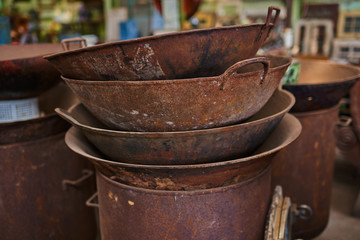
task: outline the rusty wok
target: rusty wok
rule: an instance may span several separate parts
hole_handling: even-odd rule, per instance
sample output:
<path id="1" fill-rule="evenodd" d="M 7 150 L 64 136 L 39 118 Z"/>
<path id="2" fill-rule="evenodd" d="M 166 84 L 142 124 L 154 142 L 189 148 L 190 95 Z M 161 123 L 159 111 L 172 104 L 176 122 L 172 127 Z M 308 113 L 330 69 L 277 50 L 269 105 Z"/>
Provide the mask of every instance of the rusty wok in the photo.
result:
<path id="1" fill-rule="evenodd" d="M 62 51 L 62 48 L 60 44 L 42 44 L 10 45 L 0 45 L 0 100 L 6 100 L 28 98 L 37 96 L 46 90 L 54 86 L 61 81 L 60 74 L 50 63 L 43 58 L 43 56 L 48 54 Z"/>
<path id="2" fill-rule="evenodd" d="M 297 138 L 301 131 L 301 125 L 297 119 L 290 114 L 286 114 L 274 131 L 256 151 L 251 156 L 237 159 L 219 162 L 203 164 L 181 165 L 143 165 L 117 162 L 107 160 L 86 138 L 79 129 L 72 126 L 65 136 L 65 141 L 69 148 L 78 154 L 85 157 L 95 165 L 97 169 L 107 176 L 116 176 L 116 181 L 129 185 L 151 189 L 174 190 L 186 190 L 203 189 L 224 186 L 239 182 L 253 177 L 271 164 L 272 157 L 279 151 Z"/>
<path id="3" fill-rule="evenodd" d="M 293 93 L 296 99 L 296 102 L 294 106 L 291 110 L 291 112 L 298 112 L 313 111 L 330 108 L 338 104 L 341 98 L 347 95 L 352 87 L 360 77 L 360 68 L 349 65 L 341 64 L 325 60 L 317 60 L 299 59 L 300 65 L 300 73 L 296 84 L 287 84 L 283 85 L 283 88 Z"/>
<path id="4" fill-rule="evenodd" d="M 280 81 L 291 61 L 289 58 L 279 57 L 257 57 L 239 62 L 228 69 L 220 76 L 175 80 L 141 81 L 88 81 L 63 78 L 87 109 L 99 120 L 112 129 L 132 131 L 162 132 L 167 131 L 180 131 L 211 128 L 240 123 L 259 111 L 269 99 L 279 85 Z M 246 72 L 248 67 L 253 67 L 251 71 Z"/>
<path id="5" fill-rule="evenodd" d="M 278 7 L 269 7 L 266 23 L 262 24 L 253 24 L 238 26 L 232 26 L 204 29 L 192 30 L 140 38 L 129 40 L 101 44 L 76 50 L 45 56 L 61 73 L 65 78 L 93 80 L 147 80 L 170 79 L 179 79 L 193 77 L 200 77 L 220 74 L 236 62 L 253 57 L 264 42 L 272 28 L 277 24 L 280 11 Z M 271 16 L 275 10 L 275 17 Z"/>
<path id="6" fill-rule="evenodd" d="M 273 130 L 284 116 L 294 104 L 295 100 L 291 93 L 283 90 L 277 90 L 267 103 L 260 111 L 247 121 L 241 124 L 209 129 L 188 131 L 170 132 L 132 132 L 109 130 L 86 110 L 82 104 L 75 105 L 68 111 L 60 108 L 54 109 L 59 115 L 81 131 L 93 145 L 113 161 L 143 164 L 170 165 L 175 164 L 194 164 L 228 160 L 247 156 L 259 146 Z"/>

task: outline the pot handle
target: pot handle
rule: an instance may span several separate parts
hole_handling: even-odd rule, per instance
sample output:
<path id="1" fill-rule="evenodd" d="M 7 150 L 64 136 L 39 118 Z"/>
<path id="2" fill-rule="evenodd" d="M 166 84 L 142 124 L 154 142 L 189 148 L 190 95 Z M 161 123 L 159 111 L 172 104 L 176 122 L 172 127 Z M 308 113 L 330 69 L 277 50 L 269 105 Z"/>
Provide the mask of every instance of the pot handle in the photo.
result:
<path id="1" fill-rule="evenodd" d="M 98 192 L 96 192 L 86 201 L 85 205 L 86 203 L 86 206 L 91 207 L 99 208 L 99 204 L 98 203 L 94 203 L 93 200 L 98 197 Z"/>
<path id="2" fill-rule="evenodd" d="M 349 127 L 352 122 L 352 118 L 348 116 L 342 115 L 343 116 L 339 116 L 339 118 L 336 124 L 337 126 L 344 127 Z"/>
<path id="3" fill-rule="evenodd" d="M 297 205 L 298 204 L 293 204 L 292 207 L 292 211 L 295 217 L 297 217 L 303 220 L 308 220 L 312 218 L 313 214 L 312 208 L 309 206 L 305 204 Z"/>
<path id="4" fill-rule="evenodd" d="M 87 169 L 83 169 L 82 172 L 82 176 L 79 178 L 75 180 L 70 180 L 66 179 L 62 181 L 62 187 L 65 192 L 66 190 L 68 185 L 76 187 L 79 187 L 82 183 L 83 182 L 92 176 L 95 173 L 91 170 Z"/>
<path id="5" fill-rule="evenodd" d="M 266 20 L 265 27 L 267 27 L 271 25 L 276 26 L 279 20 L 280 11 L 280 8 L 279 8 L 275 6 L 270 6 L 268 9 L 267 17 Z M 272 17 L 273 13 L 273 11 L 275 11 L 275 15 L 274 18 Z"/>
<path id="6" fill-rule="evenodd" d="M 79 42 L 80 47 L 87 47 L 86 39 L 81 37 L 77 37 L 75 38 L 63 39 L 61 42 L 62 47 L 64 51 L 69 51 L 70 49 L 69 45 L 71 44 L 69 43 Z"/>
<path id="7" fill-rule="evenodd" d="M 227 69 L 222 76 L 222 82 L 220 86 L 220 90 L 226 89 L 225 88 L 226 80 L 232 77 L 236 77 L 236 75 L 241 74 L 237 72 L 243 67 L 250 64 L 257 63 L 262 63 L 264 67 L 263 74 L 260 79 L 260 85 L 262 84 L 267 76 L 269 69 L 270 65 L 270 61 L 268 58 L 264 57 L 254 57 L 256 58 L 246 59 L 236 63 Z"/>

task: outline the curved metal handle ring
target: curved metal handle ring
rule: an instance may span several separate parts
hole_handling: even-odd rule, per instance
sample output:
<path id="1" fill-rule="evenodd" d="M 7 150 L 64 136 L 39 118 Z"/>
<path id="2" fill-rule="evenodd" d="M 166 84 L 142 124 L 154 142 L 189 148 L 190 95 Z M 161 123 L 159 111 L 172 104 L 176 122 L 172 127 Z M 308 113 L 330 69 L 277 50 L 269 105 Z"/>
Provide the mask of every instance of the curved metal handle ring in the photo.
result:
<path id="1" fill-rule="evenodd" d="M 259 63 L 263 64 L 264 67 L 263 74 L 260 78 L 260 82 L 258 83 L 261 85 L 263 83 L 267 76 L 269 69 L 270 65 L 270 61 L 268 58 L 264 57 L 254 57 L 256 58 L 247 59 L 239 62 L 233 65 L 225 71 L 223 75 L 222 76 L 222 82 L 220 88 L 221 90 L 225 89 L 226 80 L 237 75 L 238 74 L 240 74 L 239 71 L 241 68 L 250 64 Z"/>
<path id="2" fill-rule="evenodd" d="M 274 6 L 271 6 L 268 8 L 268 12 L 266 21 L 265 26 L 268 27 L 269 25 L 273 25 L 273 26 L 277 25 L 278 21 L 279 21 L 280 9 L 280 8 Z M 273 19 L 272 17 L 273 10 L 274 11 L 275 11 L 275 15 Z"/>

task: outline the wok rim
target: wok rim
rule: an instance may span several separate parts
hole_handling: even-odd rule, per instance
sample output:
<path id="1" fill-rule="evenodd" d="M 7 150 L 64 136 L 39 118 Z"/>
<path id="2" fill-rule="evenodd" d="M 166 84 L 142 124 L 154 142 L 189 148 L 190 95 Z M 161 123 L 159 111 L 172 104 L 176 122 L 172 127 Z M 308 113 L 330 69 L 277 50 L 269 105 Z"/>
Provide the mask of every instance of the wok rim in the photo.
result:
<path id="1" fill-rule="evenodd" d="M 114 46 L 122 45 L 137 44 L 148 41 L 154 41 L 161 39 L 166 39 L 186 35 L 191 35 L 204 32 L 208 32 L 210 33 L 216 31 L 223 31 L 236 30 L 240 28 L 248 28 L 250 27 L 255 28 L 260 27 L 260 28 L 257 32 L 258 35 L 261 31 L 261 28 L 266 27 L 266 22 L 264 23 L 256 23 L 240 25 L 226 26 L 198 29 L 193 29 L 184 31 L 167 33 L 163 34 L 148 36 L 141 37 L 133 39 L 122 40 L 113 42 L 109 42 L 83 48 L 76 49 L 65 51 L 61 53 L 56 53 L 43 56 L 44 59 L 50 60 L 54 59 L 58 57 L 66 56 L 68 55 L 95 51 L 99 48 L 106 48 Z M 268 26 L 269 30 L 275 26 L 273 23 L 269 23 Z"/>
<path id="2" fill-rule="evenodd" d="M 76 125 L 87 132 L 94 133 L 98 135 L 106 136 L 119 137 L 128 137 L 131 135 L 136 137 L 141 136 L 148 138 L 161 138 L 176 137 L 184 135 L 188 136 L 201 135 L 205 135 L 220 131 L 223 132 L 228 132 L 241 127 L 246 126 L 256 125 L 260 123 L 272 120 L 281 116 L 290 111 L 290 110 L 295 104 L 296 100 L 294 95 L 290 91 L 282 89 L 276 89 L 277 92 L 289 98 L 289 104 L 280 111 L 274 114 L 255 120 L 249 122 L 245 122 L 224 126 L 212 128 L 193 130 L 174 131 L 160 132 L 162 131 L 152 132 L 126 131 L 106 129 L 103 129 L 86 125 L 81 123 L 77 124 Z M 76 106 L 82 105 L 85 107 L 83 103 L 79 103 L 72 106 L 69 110 L 70 113 Z M 262 111 L 260 109 L 258 112 Z"/>
<path id="3" fill-rule="evenodd" d="M 242 163 L 261 158 L 267 156 L 271 155 L 282 149 L 297 139 L 301 132 L 302 128 L 300 121 L 296 117 L 289 113 L 286 113 L 282 120 L 287 119 L 287 121 L 291 121 L 298 126 L 292 134 L 282 143 L 276 147 L 267 151 L 255 154 L 247 157 L 236 159 L 210 163 L 200 164 L 178 165 L 153 165 L 135 164 L 119 162 L 109 160 L 103 155 L 104 159 L 99 157 L 93 156 L 89 154 L 84 151 L 81 153 L 75 148 L 69 144 L 69 138 L 74 138 L 76 134 L 80 135 L 95 151 L 102 155 L 99 151 L 95 149 L 92 145 L 86 138 L 81 131 L 73 126 L 66 132 L 65 137 L 65 142 L 68 147 L 73 151 L 81 156 L 86 158 L 91 161 L 95 161 L 98 165 L 100 163 L 112 166 L 116 165 L 118 167 L 135 169 L 148 170 L 180 170 L 213 168 L 220 167 Z"/>
<path id="4" fill-rule="evenodd" d="M 330 86 L 350 81 L 356 81 L 360 79 L 360 67 L 353 66 L 349 64 L 342 64 L 329 60 L 304 59 L 300 59 L 299 61 L 301 65 L 301 62 L 319 63 L 321 64 L 334 66 L 341 67 L 349 69 L 349 71 L 355 71 L 358 73 L 353 75 L 355 76 L 350 76 L 346 78 L 342 78 L 339 80 L 330 82 L 322 83 L 313 83 L 315 84 L 307 83 L 286 84 L 283 85 L 283 86 L 290 89 L 290 88 L 293 89 L 297 87 L 319 87 Z"/>
<path id="5" fill-rule="evenodd" d="M 232 65 L 221 74 L 216 76 L 200 77 L 187 78 L 177 79 L 151 80 L 112 80 L 108 81 L 104 80 L 97 80 L 75 79 L 71 78 L 61 75 L 61 77 L 64 81 L 69 82 L 72 84 L 85 85 L 103 85 L 107 86 L 122 85 L 136 86 L 143 85 L 167 85 L 187 84 L 210 81 L 219 80 L 230 67 L 242 61 L 238 61 Z M 260 57 L 264 57 L 269 60 L 271 65 L 271 59 L 281 59 L 287 62 L 286 63 L 273 67 L 269 67 L 269 71 L 267 77 L 274 72 L 280 71 L 280 69 L 286 68 L 290 65 L 292 61 L 291 57 L 276 56 L 272 56 L 268 55 L 269 56 L 255 56 L 254 58 Z M 258 70 L 256 71 L 247 72 L 239 74 L 241 78 L 244 78 L 252 76 L 256 76 L 263 73 L 263 70 Z"/>

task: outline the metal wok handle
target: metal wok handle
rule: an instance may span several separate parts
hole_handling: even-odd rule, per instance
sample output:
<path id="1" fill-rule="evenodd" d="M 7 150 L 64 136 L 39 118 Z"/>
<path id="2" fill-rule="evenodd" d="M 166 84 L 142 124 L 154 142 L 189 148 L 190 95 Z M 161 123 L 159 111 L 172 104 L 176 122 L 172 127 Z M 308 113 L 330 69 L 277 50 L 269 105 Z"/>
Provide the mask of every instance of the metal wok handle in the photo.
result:
<path id="1" fill-rule="evenodd" d="M 227 79 L 236 77 L 236 75 L 242 74 L 238 72 L 241 68 L 250 64 L 258 63 L 262 63 L 264 67 L 263 75 L 261 76 L 259 85 L 260 84 L 261 85 L 264 81 L 267 76 L 270 65 L 270 61 L 268 58 L 264 57 L 258 57 L 254 58 L 243 60 L 233 65 L 225 71 L 223 75 L 222 76 L 222 82 L 220 86 L 220 90 L 221 90 L 225 89 L 226 85 Z"/>
<path id="2" fill-rule="evenodd" d="M 275 6 L 271 6 L 268 8 L 268 12 L 266 21 L 265 26 L 268 27 L 269 25 L 273 25 L 273 26 L 277 25 L 277 24 L 279 20 L 280 10 L 281 9 Z M 273 10 L 274 11 L 275 11 L 275 15 L 273 19 L 272 17 Z"/>
<path id="3" fill-rule="evenodd" d="M 55 111 L 59 116 L 70 123 L 70 124 L 82 127 L 83 125 L 72 116 L 71 115 L 68 111 L 65 110 L 60 108 L 56 108 Z"/>
<path id="4" fill-rule="evenodd" d="M 70 42 L 71 43 L 79 42 L 80 47 L 87 47 L 86 39 L 81 37 L 76 37 L 78 38 L 63 39 L 61 42 L 62 47 L 64 51 L 69 51 L 70 49 L 69 44 L 70 46 Z"/>

